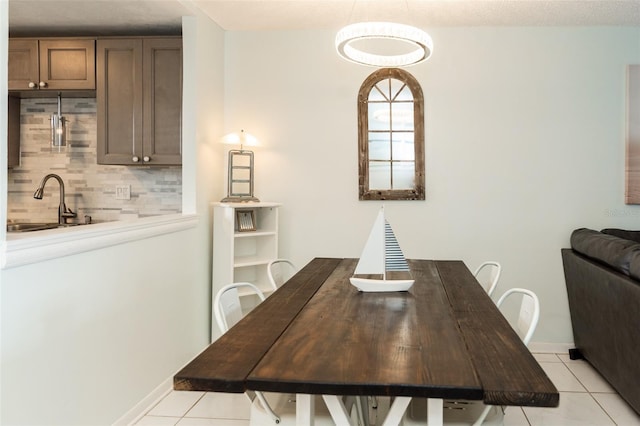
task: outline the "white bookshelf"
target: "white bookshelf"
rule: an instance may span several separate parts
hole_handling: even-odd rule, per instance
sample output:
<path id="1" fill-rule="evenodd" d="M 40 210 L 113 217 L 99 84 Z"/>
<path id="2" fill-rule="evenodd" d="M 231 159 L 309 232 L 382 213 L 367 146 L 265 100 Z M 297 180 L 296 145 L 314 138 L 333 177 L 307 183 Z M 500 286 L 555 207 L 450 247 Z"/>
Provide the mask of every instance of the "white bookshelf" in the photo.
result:
<path id="1" fill-rule="evenodd" d="M 213 250 L 212 273 L 212 301 L 219 289 L 228 284 L 235 282 L 249 282 L 257 286 L 267 295 L 272 291 L 267 274 L 267 265 L 272 260 L 278 258 L 278 209 L 281 204 L 270 202 L 243 202 L 241 203 L 213 203 Z M 238 231 L 236 220 L 236 210 L 254 210 L 256 231 Z M 212 316 L 212 336 L 216 335 L 218 329 Z"/>

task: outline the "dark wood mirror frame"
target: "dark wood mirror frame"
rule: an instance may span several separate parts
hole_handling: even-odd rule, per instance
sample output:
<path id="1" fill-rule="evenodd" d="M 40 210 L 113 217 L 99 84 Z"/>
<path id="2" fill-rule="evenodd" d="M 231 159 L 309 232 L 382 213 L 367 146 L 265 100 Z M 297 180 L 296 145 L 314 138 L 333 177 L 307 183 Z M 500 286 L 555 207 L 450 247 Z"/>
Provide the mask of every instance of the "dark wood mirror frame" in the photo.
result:
<path id="1" fill-rule="evenodd" d="M 360 88 L 358 98 L 358 128 L 359 162 L 359 200 L 425 200 L 425 171 L 424 148 L 424 103 L 422 90 L 418 82 L 410 73 L 398 68 L 384 68 L 376 71 L 366 78 Z M 370 93 L 377 83 L 390 78 L 398 80 L 406 85 L 413 95 L 413 109 L 414 115 L 413 119 L 415 175 L 413 189 L 370 189 L 369 180 L 369 110 L 368 101 Z"/>

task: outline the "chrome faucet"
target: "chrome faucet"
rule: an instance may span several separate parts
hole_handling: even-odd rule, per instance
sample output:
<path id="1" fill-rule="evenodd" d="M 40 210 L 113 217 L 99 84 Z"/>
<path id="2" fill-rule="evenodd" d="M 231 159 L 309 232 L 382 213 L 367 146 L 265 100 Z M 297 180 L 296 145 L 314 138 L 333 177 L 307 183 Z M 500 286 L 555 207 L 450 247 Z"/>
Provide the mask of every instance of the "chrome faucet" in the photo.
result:
<path id="1" fill-rule="evenodd" d="M 47 174 L 42 180 L 39 185 L 34 194 L 34 198 L 41 200 L 43 197 L 44 187 L 46 183 L 50 178 L 54 178 L 58 181 L 60 189 L 60 204 L 58 210 L 58 223 L 62 225 L 67 223 L 67 219 L 77 217 L 77 214 L 72 211 L 66 207 L 65 201 L 65 194 L 64 183 L 61 177 L 55 174 Z"/>

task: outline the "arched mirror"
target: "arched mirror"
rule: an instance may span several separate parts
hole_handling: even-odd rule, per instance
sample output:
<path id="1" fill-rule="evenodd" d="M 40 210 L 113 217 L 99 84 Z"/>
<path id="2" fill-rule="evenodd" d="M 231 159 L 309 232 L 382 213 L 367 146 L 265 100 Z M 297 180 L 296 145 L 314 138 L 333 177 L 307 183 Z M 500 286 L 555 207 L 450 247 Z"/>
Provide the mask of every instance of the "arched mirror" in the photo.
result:
<path id="1" fill-rule="evenodd" d="M 359 153 L 359 200 L 425 200 L 424 149 L 424 106 L 422 90 L 416 79 L 406 71 L 396 68 L 385 68 L 376 71 L 365 80 L 360 89 L 358 99 Z"/>

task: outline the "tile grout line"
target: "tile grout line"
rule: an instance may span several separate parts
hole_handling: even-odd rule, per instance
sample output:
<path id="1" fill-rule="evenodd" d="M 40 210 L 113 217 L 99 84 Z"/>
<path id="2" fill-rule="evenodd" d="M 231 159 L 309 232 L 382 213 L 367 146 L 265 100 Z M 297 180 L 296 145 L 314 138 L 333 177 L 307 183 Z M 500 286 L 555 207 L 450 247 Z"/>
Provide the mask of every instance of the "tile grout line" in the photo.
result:
<path id="1" fill-rule="evenodd" d="M 598 407 L 600 407 L 602 410 L 612 422 L 615 425 L 617 425 L 617 423 L 612 417 L 606 409 L 600 403 L 593 395 L 590 391 L 589 393 L 590 397 L 594 400 Z"/>
<path id="2" fill-rule="evenodd" d="M 183 420 L 192 409 L 206 396 L 208 392 L 204 392 L 201 396 L 201 397 L 196 400 L 184 413 L 180 418 L 176 424 Z"/>
<path id="3" fill-rule="evenodd" d="M 569 366 L 569 363 L 574 360 L 569 359 L 569 362 L 566 361 L 560 358 L 563 364 L 576 379 L 584 388 L 588 392 L 589 396 L 604 413 L 611 420 L 614 425 L 617 425 L 616 421 L 612 417 L 606 409 L 600 403 L 593 395 L 593 393 L 588 388 L 573 371 Z M 599 375 L 601 374 L 585 359 L 582 361 L 584 362 Z"/>
<path id="4" fill-rule="evenodd" d="M 133 420 L 130 424 L 133 425 L 137 425 L 142 419 L 148 415 L 149 415 L 150 411 L 163 401 L 171 392 L 173 390 L 169 389 L 164 393 L 164 394 L 156 399 L 154 403 L 153 403 L 144 411 Z"/>
<path id="5" fill-rule="evenodd" d="M 524 409 L 521 407 L 519 407 L 521 411 L 522 411 L 526 421 L 527 421 L 528 425 L 531 426 L 532 426 L 532 424 Z"/>
<path id="6" fill-rule="evenodd" d="M 586 392 L 590 394 L 590 392 L 586 385 L 582 382 L 569 366 L 567 362 L 563 361 L 562 362 L 565 367 L 570 373 L 584 389 L 585 391 Z"/>

